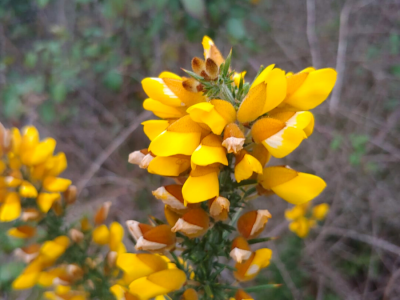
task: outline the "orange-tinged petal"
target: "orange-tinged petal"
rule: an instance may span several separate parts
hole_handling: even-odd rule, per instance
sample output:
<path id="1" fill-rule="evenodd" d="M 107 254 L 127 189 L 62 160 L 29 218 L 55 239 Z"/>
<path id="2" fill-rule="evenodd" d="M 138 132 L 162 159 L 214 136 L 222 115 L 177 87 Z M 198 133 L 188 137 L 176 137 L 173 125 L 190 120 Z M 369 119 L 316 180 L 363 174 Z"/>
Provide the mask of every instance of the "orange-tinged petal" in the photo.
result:
<path id="1" fill-rule="evenodd" d="M 250 122 L 254 120 L 263 114 L 263 110 L 266 102 L 267 92 L 267 86 L 263 81 L 259 84 L 251 89 L 245 98 L 242 102 L 239 108 L 237 113 L 237 117 L 238 121 L 242 123 L 246 123 Z"/>
<path id="2" fill-rule="evenodd" d="M 320 104 L 328 97 L 332 90 L 336 81 L 337 74 L 334 69 L 327 68 L 309 72 L 307 77 L 301 85 L 291 94 L 287 96 L 284 102 L 301 110 L 309 110 L 314 108 Z"/>
<path id="3" fill-rule="evenodd" d="M 238 160 L 235 166 L 234 172 L 235 178 L 237 182 L 241 182 L 243 180 L 250 178 L 254 172 L 261 174 L 263 170 L 263 168 L 260 162 L 256 158 L 251 155 L 247 153 L 243 153 L 245 154 L 237 158 Z"/>
<path id="4" fill-rule="evenodd" d="M 148 167 L 148 172 L 152 174 L 157 174 L 163 176 L 178 176 L 182 173 L 186 171 L 190 168 L 190 156 L 183 155 L 177 154 L 179 155 L 174 155 L 165 157 L 159 156 L 155 157 L 150 163 Z"/>
<path id="5" fill-rule="evenodd" d="M 166 119 L 172 118 L 172 119 L 176 118 L 180 118 L 186 114 L 186 109 L 183 107 L 175 107 L 164 104 L 162 102 L 149 98 L 143 102 L 143 108 L 146 110 L 153 112 L 153 114 L 161 118 Z"/>
<path id="6" fill-rule="evenodd" d="M 205 59 L 210 58 L 219 66 L 224 62 L 224 59 L 221 54 L 219 50 L 215 45 L 212 39 L 207 36 L 204 36 L 202 42 L 202 43 L 204 50 L 204 55 Z"/>
<path id="7" fill-rule="evenodd" d="M 160 73 L 158 77 L 161 78 L 170 78 L 180 80 L 183 78 L 178 75 L 174 73 L 167 71 L 162 71 L 164 72 Z"/>
<path id="8" fill-rule="evenodd" d="M 22 239 L 33 237 L 36 233 L 36 228 L 28 225 L 23 225 L 18 227 L 12 228 L 7 232 L 8 234 L 9 235 L 18 238 L 24 238 Z"/>

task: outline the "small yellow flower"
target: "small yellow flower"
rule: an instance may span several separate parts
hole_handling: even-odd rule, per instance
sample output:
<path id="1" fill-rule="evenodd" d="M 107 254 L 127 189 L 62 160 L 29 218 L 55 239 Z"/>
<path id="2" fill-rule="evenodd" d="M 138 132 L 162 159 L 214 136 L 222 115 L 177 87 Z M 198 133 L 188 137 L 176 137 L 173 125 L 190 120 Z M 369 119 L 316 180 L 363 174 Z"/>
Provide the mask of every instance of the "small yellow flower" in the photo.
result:
<path id="1" fill-rule="evenodd" d="M 262 174 L 263 170 L 263 168 L 259 160 L 254 157 L 254 156 L 251 155 L 244 149 L 240 151 L 236 157 L 235 169 L 234 170 L 234 175 L 237 182 L 241 182 L 243 180 L 250 178 L 253 174 L 254 172 L 260 174 Z"/>
<path id="2" fill-rule="evenodd" d="M 320 194 L 326 186 L 326 183 L 319 177 L 314 175 L 298 172 L 286 166 L 275 166 L 271 167 L 268 167 L 264 169 L 262 174 L 258 176 L 258 180 L 263 187 L 268 190 L 271 190 L 280 197 L 289 202 L 296 205 L 308 202 Z"/>
<path id="3" fill-rule="evenodd" d="M 255 251 L 248 260 L 242 263 L 236 263 L 235 267 L 237 271 L 233 273 L 237 280 L 242 282 L 251 280 L 257 276 L 261 269 L 266 267 L 269 265 L 272 254 L 272 250 L 265 248 Z"/>

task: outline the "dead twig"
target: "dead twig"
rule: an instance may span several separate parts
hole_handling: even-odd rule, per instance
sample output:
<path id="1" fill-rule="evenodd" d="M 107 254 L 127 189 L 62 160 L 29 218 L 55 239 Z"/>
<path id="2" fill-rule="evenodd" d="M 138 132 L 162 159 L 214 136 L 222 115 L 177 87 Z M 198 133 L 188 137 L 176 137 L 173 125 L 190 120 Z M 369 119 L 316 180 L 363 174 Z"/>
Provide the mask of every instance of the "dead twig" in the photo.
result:
<path id="1" fill-rule="evenodd" d="M 313 66 L 317 69 L 321 67 L 321 60 L 320 51 L 317 34 L 316 33 L 316 9 L 315 0 L 307 0 L 307 30 L 306 28 L 308 43 L 309 43 Z"/>
<path id="2" fill-rule="evenodd" d="M 78 182 L 77 186 L 78 188 L 78 194 L 80 194 L 83 189 L 111 154 L 127 139 L 130 134 L 138 128 L 140 124 L 151 116 L 151 112 L 145 111 L 140 114 L 131 124 L 116 137 L 113 141 L 96 159 L 92 164 L 88 170 L 86 171 Z"/>

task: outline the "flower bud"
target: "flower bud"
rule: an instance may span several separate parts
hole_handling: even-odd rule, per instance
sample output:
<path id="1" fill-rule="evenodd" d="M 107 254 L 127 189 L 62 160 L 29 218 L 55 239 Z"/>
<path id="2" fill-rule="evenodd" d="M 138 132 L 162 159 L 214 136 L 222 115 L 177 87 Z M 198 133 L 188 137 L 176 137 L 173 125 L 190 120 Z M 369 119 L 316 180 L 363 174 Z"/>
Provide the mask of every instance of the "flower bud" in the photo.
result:
<path id="1" fill-rule="evenodd" d="M 21 215 L 21 220 L 25 222 L 32 221 L 37 221 L 41 219 L 41 215 L 40 213 L 37 209 L 33 208 L 26 208 L 28 209 L 24 209 Z"/>
<path id="2" fill-rule="evenodd" d="M 175 225 L 172 229 L 173 232 L 178 232 L 178 231 L 191 238 L 198 237 L 202 235 L 208 230 L 209 226 L 209 218 L 206 212 L 201 208 L 195 208 L 190 210 L 186 213 L 177 221 Z"/>
<path id="3" fill-rule="evenodd" d="M 4 128 L 4 127 L 0 122 L 0 154 L 5 153 L 6 153 L 11 149 L 12 145 L 12 135 L 10 131 L 10 130 Z"/>
<path id="4" fill-rule="evenodd" d="M 245 137 L 243 132 L 241 130 L 238 125 L 234 123 L 230 123 L 225 127 L 224 136 L 222 144 L 227 150 L 228 153 L 238 153 L 243 147 L 245 141 Z"/>
<path id="5" fill-rule="evenodd" d="M 159 295 L 163 295 L 180 289 L 186 281 L 186 274 L 182 270 L 176 269 L 167 269 L 152 274 L 148 276 L 137 279 L 130 284 L 129 287 L 130 292 L 139 295 L 141 299 L 148 299 L 153 298 Z"/>
<path id="6" fill-rule="evenodd" d="M 239 236 L 234 239 L 231 246 L 231 250 L 230 255 L 233 259 L 235 261 L 238 263 L 241 263 L 246 260 L 249 259 L 252 254 L 250 247 L 246 240 L 243 237 Z"/>
<path id="7" fill-rule="evenodd" d="M 32 244 L 26 247 L 18 248 L 14 251 L 14 255 L 18 258 L 25 262 L 27 264 L 28 264 L 36 258 L 39 254 L 40 248 L 40 244 Z"/>
<path id="8" fill-rule="evenodd" d="M 152 251 L 156 252 L 160 252 L 173 249 L 175 247 L 176 239 L 175 233 L 171 232 L 171 227 L 168 225 L 159 225 L 145 232 L 144 232 L 143 236 L 139 237 L 136 244 L 135 248 L 138 250 Z"/>
<path id="9" fill-rule="evenodd" d="M 73 242 L 77 243 L 81 242 L 84 238 L 84 234 L 80 231 L 74 228 L 73 228 L 69 230 L 69 236 Z"/>
<path id="10" fill-rule="evenodd" d="M 182 296 L 181 299 L 182 300 L 198 300 L 199 298 L 198 293 L 192 288 L 190 288 L 186 290 L 185 291 Z"/>
<path id="11" fill-rule="evenodd" d="M 70 185 L 67 190 L 63 193 L 64 199 L 68 206 L 69 205 L 74 204 L 77 198 L 77 187 L 74 185 Z"/>
<path id="12" fill-rule="evenodd" d="M 103 204 L 98 210 L 94 218 L 94 221 L 96 225 L 99 225 L 103 223 L 106 219 L 108 215 L 110 207 L 111 207 L 112 203 L 111 201 L 108 201 L 104 203 Z"/>
<path id="13" fill-rule="evenodd" d="M 229 211 L 230 203 L 228 199 L 220 196 L 210 199 L 208 203 L 210 215 L 217 221 L 223 221 L 227 219 L 229 215 Z"/>
<path id="14" fill-rule="evenodd" d="M 22 238 L 24 239 L 33 237 L 36 233 L 36 228 L 28 225 L 24 225 L 9 229 L 7 233 L 8 233 L 8 235 L 18 238 Z"/>
<path id="15" fill-rule="evenodd" d="M 182 193 L 182 185 L 166 185 L 168 186 L 163 186 L 152 192 L 152 193 L 155 197 L 157 199 L 161 200 L 164 204 L 169 206 L 172 210 L 178 211 L 184 211 L 188 208 L 184 205 L 184 201 Z"/>
<path id="16" fill-rule="evenodd" d="M 255 211 L 251 211 L 244 214 L 239 218 L 237 225 L 238 230 L 243 237 L 247 239 L 251 239 L 254 238 L 260 234 L 268 221 L 268 219 L 272 217 L 268 210 L 257 210 Z"/>
<path id="17" fill-rule="evenodd" d="M 66 268 L 67 273 L 71 278 L 72 280 L 70 281 L 76 281 L 82 278 L 84 274 L 84 272 L 82 268 L 79 265 L 75 264 L 68 264 Z"/>
<path id="18" fill-rule="evenodd" d="M 142 237 L 144 233 L 154 228 L 153 226 L 137 222 L 138 221 L 131 220 L 127 220 L 126 223 L 128 230 L 131 235 L 135 240 L 136 241 L 141 237 Z"/>
<path id="19" fill-rule="evenodd" d="M 245 290 L 240 289 L 238 290 L 237 291 L 235 295 L 235 300 L 253 300 L 255 299 L 244 291 Z"/>
<path id="20" fill-rule="evenodd" d="M 147 169 L 150 163 L 154 158 L 155 156 L 150 153 L 147 149 L 142 149 L 142 150 L 131 152 L 128 159 L 128 163 L 140 165 L 138 166 L 143 169 Z"/>
<path id="21" fill-rule="evenodd" d="M 237 280 L 242 282 L 251 280 L 257 276 L 261 269 L 266 267 L 269 265 L 272 254 L 272 250 L 266 248 L 260 249 L 255 251 L 248 260 L 242 263 L 237 263 L 234 268 L 238 271 L 234 272 L 234 276 Z"/>
<path id="22" fill-rule="evenodd" d="M 194 78 L 190 78 L 188 79 L 184 79 L 182 82 L 182 86 L 187 90 L 191 92 L 197 93 L 195 92 L 201 92 L 203 89 L 203 85 L 195 79 Z"/>
<path id="23" fill-rule="evenodd" d="M 93 242 L 99 245 L 105 245 L 109 243 L 110 237 L 110 232 L 106 225 L 102 224 L 94 229 L 92 233 L 92 236 Z"/>
<path id="24" fill-rule="evenodd" d="M 177 213 L 176 211 L 172 210 L 170 206 L 166 205 L 164 207 L 164 211 L 165 217 L 168 223 L 172 228 L 181 217 L 182 217 L 182 214 Z"/>
<path id="25" fill-rule="evenodd" d="M 107 266 L 111 269 L 115 267 L 117 258 L 118 257 L 118 253 L 115 251 L 111 251 L 109 252 L 108 253 L 106 257 L 107 265 Z"/>

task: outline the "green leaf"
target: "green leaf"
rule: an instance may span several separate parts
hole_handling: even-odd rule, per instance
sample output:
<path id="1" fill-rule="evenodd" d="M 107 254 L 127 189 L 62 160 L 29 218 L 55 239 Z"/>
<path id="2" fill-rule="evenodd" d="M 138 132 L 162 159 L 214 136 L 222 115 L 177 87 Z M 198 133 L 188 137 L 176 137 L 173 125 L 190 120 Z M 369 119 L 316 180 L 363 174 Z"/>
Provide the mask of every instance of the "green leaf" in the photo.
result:
<path id="1" fill-rule="evenodd" d="M 238 40 L 244 39 L 246 36 L 246 30 L 242 19 L 234 18 L 232 18 L 227 21 L 227 30 L 230 35 L 234 38 Z"/>
<path id="2" fill-rule="evenodd" d="M 394 75 L 396 77 L 400 78 L 400 64 L 396 64 L 392 65 L 390 69 L 390 73 Z"/>
<path id="3" fill-rule="evenodd" d="M 351 143 L 354 149 L 358 150 L 362 150 L 364 149 L 366 144 L 369 140 L 369 136 L 367 135 L 363 135 L 363 134 L 361 135 L 351 135 L 350 137 Z"/>
<path id="4" fill-rule="evenodd" d="M 26 67 L 31 68 L 35 67 L 35 66 L 37 62 L 38 58 L 37 54 L 33 52 L 29 52 L 25 57 L 25 59 L 24 63 Z"/>
<path id="5" fill-rule="evenodd" d="M 52 86 L 51 91 L 51 95 L 55 102 L 60 103 L 62 103 L 65 99 L 67 94 L 67 90 L 65 84 L 61 82 L 62 83 L 58 83 Z"/>
<path id="6" fill-rule="evenodd" d="M 391 33 L 390 36 L 390 52 L 392 55 L 396 55 L 399 54 L 400 50 L 400 39 L 399 35 L 395 33 Z"/>
<path id="7" fill-rule="evenodd" d="M 335 135 L 333 139 L 330 144 L 330 148 L 333 150 L 337 150 L 341 145 L 343 140 L 343 137 L 340 135 Z"/>
<path id="8" fill-rule="evenodd" d="M 191 16 L 197 19 L 203 19 L 205 15 L 205 7 L 204 0 L 181 0 L 181 2 L 183 6 L 185 11 Z"/>
<path id="9" fill-rule="evenodd" d="M 104 76 L 103 81 L 106 87 L 110 89 L 110 90 L 117 91 L 121 88 L 123 82 L 123 78 L 121 74 L 115 71 L 110 71 Z"/>

